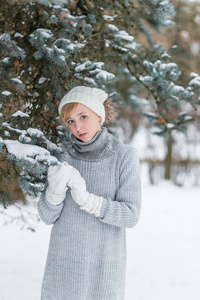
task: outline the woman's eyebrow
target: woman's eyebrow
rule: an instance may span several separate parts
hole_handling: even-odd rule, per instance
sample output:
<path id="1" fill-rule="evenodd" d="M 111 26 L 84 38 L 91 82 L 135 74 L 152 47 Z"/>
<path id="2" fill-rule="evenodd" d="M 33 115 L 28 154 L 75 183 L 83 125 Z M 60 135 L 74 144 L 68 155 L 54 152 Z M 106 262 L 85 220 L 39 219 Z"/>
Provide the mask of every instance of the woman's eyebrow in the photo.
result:
<path id="1" fill-rule="evenodd" d="M 86 112 L 82 112 L 78 114 L 75 116 L 83 115 L 81 114 L 86 114 Z M 70 117 L 68 117 L 67 121 L 70 119 L 72 119 L 71 115 Z"/>
<path id="2" fill-rule="evenodd" d="M 76 115 L 78 116 L 82 114 L 86 114 L 86 112 L 82 112 L 78 114 Z"/>

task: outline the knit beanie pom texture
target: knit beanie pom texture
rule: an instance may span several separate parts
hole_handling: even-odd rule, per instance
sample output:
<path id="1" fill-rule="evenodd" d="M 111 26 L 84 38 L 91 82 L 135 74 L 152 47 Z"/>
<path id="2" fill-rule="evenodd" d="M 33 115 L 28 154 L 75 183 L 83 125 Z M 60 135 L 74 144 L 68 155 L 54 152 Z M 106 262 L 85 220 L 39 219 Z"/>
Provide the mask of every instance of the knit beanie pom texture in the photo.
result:
<path id="1" fill-rule="evenodd" d="M 61 113 L 62 108 L 65 104 L 72 103 L 80 103 L 86 106 L 93 111 L 98 115 L 102 117 L 101 124 L 102 125 L 105 120 L 105 109 L 103 105 L 104 101 L 108 98 L 108 94 L 104 91 L 102 89 L 94 88 L 83 86 L 79 86 L 72 88 L 61 100 L 58 109 L 60 115 Z"/>

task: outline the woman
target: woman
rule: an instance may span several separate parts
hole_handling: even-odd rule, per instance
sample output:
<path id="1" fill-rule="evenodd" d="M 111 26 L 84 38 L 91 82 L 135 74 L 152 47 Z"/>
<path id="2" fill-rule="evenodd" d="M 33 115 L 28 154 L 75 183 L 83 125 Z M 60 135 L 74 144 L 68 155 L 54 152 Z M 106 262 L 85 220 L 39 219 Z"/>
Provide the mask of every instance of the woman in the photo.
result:
<path id="1" fill-rule="evenodd" d="M 71 132 L 71 141 L 64 144 L 64 152 L 59 159 L 61 163 L 57 166 L 49 167 L 47 187 L 41 196 L 38 205 L 38 211 L 43 221 L 47 224 L 53 224 L 48 254 L 42 288 L 42 300 L 124 300 L 126 261 L 126 228 L 135 226 L 138 221 L 140 212 L 140 181 L 139 160 L 136 150 L 129 145 L 123 145 L 102 126 L 104 122 L 112 119 L 113 113 L 105 92 L 100 89 L 81 86 L 76 86 L 64 96 L 59 105 L 60 120 L 63 125 L 68 127 Z"/>

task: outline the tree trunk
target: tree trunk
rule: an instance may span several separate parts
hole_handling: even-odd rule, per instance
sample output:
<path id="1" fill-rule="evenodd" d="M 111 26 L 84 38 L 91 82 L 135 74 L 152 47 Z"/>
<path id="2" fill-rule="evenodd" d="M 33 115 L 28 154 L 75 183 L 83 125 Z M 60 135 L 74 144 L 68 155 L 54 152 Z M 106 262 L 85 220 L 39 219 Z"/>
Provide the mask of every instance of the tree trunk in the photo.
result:
<path id="1" fill-rule="evenodd" d="M 169 137 L 167 141 L 167 152 L 165 160 L 165 172 L 164 179 L 166 180 L 170 180 L 171 176 L 171 170 L 172 154 L 172 135 L 170 131 L 169 136 Z"/>

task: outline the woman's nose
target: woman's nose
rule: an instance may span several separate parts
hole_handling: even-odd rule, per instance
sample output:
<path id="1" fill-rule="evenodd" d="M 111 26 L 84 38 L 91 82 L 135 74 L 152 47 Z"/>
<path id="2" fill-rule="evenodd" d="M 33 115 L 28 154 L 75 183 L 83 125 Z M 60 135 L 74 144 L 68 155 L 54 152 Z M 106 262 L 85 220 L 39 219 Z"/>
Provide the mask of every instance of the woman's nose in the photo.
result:
<path id="1" fill-rule="evenodd" d="M 81 126 L 80 122 L 76 122 L 75 124 L 77 132 L 78 131 L 80 131 L 81 127 Z"/>

